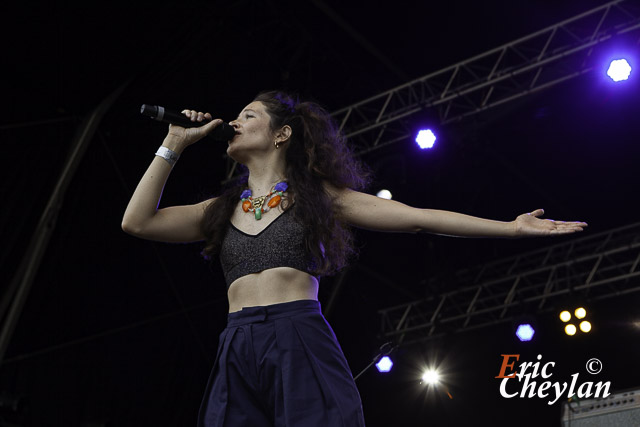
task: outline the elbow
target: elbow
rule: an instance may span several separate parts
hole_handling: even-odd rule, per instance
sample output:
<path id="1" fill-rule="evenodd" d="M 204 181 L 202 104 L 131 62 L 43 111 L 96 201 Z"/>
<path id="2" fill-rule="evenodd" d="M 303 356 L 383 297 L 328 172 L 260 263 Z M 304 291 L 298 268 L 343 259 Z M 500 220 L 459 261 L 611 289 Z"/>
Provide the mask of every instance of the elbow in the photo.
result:
<path id="1" fill-rule="evenodd" d="M 140 233 L 140 227 L 137 226 L 129 221 L 128 222 L 126 218 L 122 221 L 121 225 L 121 229 L 126 233 L 134 236 L 138 236 Z"/>
<path id="2" fill-rule="evenodd" d="M 413 217 L 410 226 L 409 232 L 415 234 L 433 233 L 433 230 L 431 228 L 432 223 L 431 222 L 430 211 L 427 209 L 419 209 L 416 211 L 412 211 L 417 213 L 417 215 Z"/>

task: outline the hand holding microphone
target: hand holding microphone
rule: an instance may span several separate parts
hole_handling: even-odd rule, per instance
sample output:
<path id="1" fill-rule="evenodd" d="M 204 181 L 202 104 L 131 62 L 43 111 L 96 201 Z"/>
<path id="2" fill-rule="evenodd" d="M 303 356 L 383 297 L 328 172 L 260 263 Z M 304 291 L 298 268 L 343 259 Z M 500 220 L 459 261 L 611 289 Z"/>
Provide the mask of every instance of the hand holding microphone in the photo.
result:
<path id="1" fill-rule="evenodd" d="M 208 135 L 215 140 L 225 142 L 233 138 L 235 131 L 233 127 L 219 119 L 212 120 L 212 116 L 208 113 L 197 112 L 194 110 L 184 110 L 180 113 L 168 110 L 160 106 L 154 106 L 143 104 L 141 108 L 141 113 L 158 121 L 170 123 L 169 136 L 176 138 L 180 141 L 180 145 L 184 147 L 188 146 Z"/>

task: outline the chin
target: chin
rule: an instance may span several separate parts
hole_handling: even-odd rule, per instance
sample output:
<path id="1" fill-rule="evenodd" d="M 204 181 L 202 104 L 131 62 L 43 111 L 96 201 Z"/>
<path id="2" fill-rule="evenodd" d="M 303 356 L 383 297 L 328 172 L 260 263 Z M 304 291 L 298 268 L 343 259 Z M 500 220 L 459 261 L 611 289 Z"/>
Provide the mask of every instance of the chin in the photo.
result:
<path id="1" fill-rule="evenodd" d="M 237 148 L 230 144 L 226 151 L 227 155 L 233 160 L 237 162 L 237 163 L 244 164 L 244 159 L 241 153 L 242 152 L 238 152 Z"/>

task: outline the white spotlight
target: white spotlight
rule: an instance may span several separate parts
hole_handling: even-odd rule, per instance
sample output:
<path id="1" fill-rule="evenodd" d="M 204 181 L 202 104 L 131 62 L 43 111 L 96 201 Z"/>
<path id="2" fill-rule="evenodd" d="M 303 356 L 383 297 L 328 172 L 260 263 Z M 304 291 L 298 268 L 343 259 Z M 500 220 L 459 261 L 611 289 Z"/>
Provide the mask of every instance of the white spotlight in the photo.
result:
<path id="1" fill-rule="evenodd" d="M 392 361 L 388 356 L 383 356 L 376 364 L 376 366 L 379 371 L 379 372 L 384 373 L 389 372 L 393 366 L 393 362 Z"/>
<path id="2" fill-rule="evenodd" d="M 381 189 L 377 194 L 376 193 L 377 197 L 385 199 L 390 200 L 392 199 L 392 195 L 390 191 L 385 189 Z"/>
<path id="3" fill-rule="evenodd" d="M 429 149 L 433 147 L 435 143 L 436 139 L 436 135 L 434 133 L 431 129 L 424 129 L 419 131 L 415 139 L 416 143 L 418 144 L 421 149 Z"/>
<path id="4" fill-rule="evenodd" d="M 428 369 L 430 370 L 425 371 L 421 378 L 423 382 L 428 383 L 426 384 L 434 385 L 438 383 L 439 381 L 439 375 L 436 370 L 432 369 Z"/>
<path id="5" fill-rule="evenodd" d="M 632 69 L 626 59 L 619 59 L 611 62 L 608 71 L 607 69 L 607 74 L 612 80 L 616 82 L 622 81 L 628 79 Z"/>

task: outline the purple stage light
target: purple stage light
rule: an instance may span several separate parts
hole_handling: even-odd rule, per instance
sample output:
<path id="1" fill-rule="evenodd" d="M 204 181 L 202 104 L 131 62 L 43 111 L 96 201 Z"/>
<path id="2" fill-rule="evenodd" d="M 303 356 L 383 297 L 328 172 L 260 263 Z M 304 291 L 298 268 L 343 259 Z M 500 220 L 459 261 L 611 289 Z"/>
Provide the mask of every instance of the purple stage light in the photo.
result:
<path id="1" fill-rule="evenodd" d="M 417 142 L 421 149 L 432 148 L 436 140 L 436 137 L 432 130 L 428 129 L 424 130 L 420 130 L 417 135 L 415 141 Z"/>
<path id="2" fill-rule="evenodd" d="M 607 75 L 614 81 L 616 82 L 628 79 L 632 69 L 626 59 L 618 59 L 611 62 L 609 67 L 607 71 Z"/>
<path id="3" fill-rule="evenodd" d="M 389 372 L 393 366 L 393 362 L 391 360 L 388 356 L 383 356 L 376 364 L 376 366 L 379 372 L 384 373 Z"/>
<path id="4" fill-rule="evenodd" d="M 531 325 L 529 324 L 520 324 L 517 329 L 516 331 L 516 335 L 520 340 L 521 341 L 530 341 L 533 337 L 535 333 L 535 331 Z"/>

